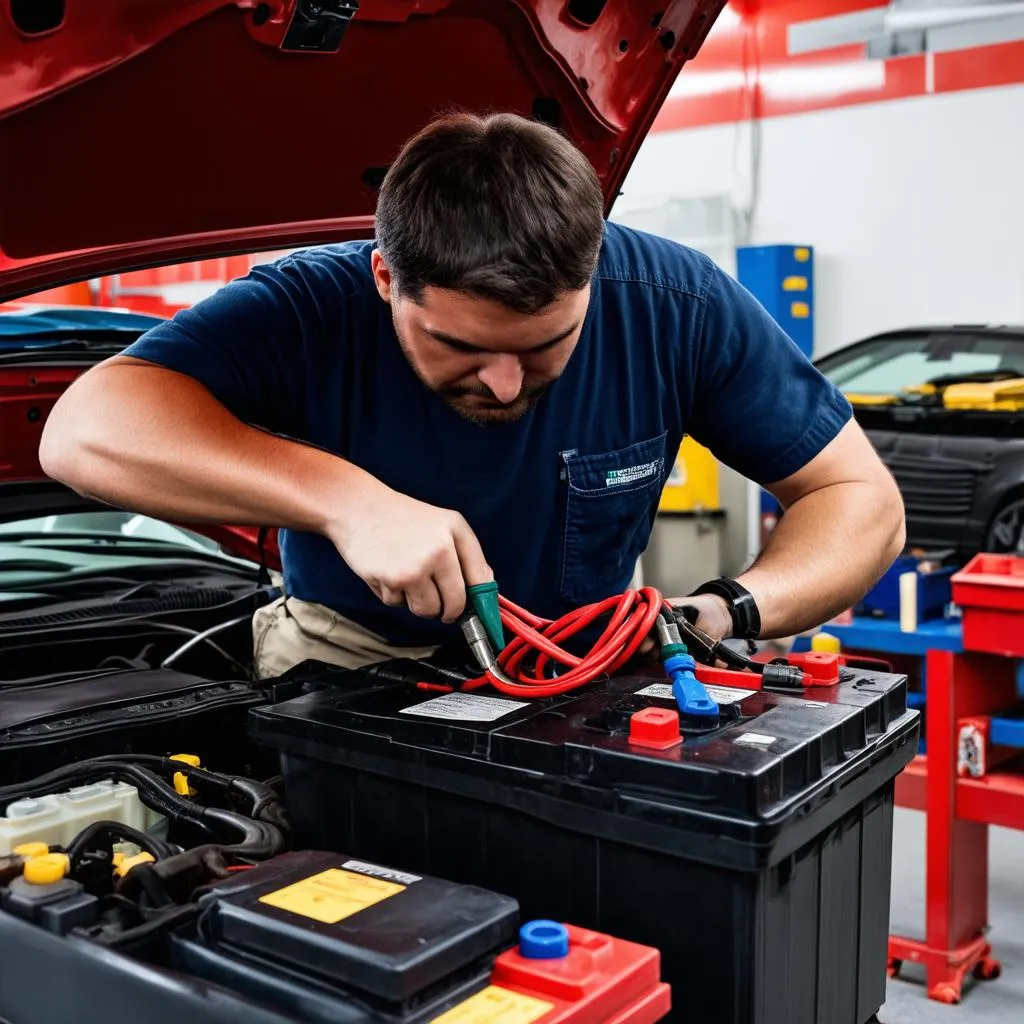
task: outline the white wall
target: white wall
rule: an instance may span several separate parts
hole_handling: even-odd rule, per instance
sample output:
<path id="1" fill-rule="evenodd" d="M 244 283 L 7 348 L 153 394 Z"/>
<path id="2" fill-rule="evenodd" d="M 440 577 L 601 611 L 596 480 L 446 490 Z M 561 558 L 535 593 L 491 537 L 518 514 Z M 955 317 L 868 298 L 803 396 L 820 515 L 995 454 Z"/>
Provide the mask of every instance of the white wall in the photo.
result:
<path id="1" fill-rule="evenodd" d="M 816 301 L 816 356 L 873 332 L 918 323 L 953 322 L 1024 323 L 1024 86 L 1010 86 L 832 109 L 762 121 L 760 195 L 749 241 L 754 244 L 799 243 L 815 245 Z M 621 206 L 669 196 L 691 197 L 730 193 L 739 207 L 748 204 L 750 192 L 750 125 L 723 125 L 652 135 L 641 150 L 625 184 Z"/>

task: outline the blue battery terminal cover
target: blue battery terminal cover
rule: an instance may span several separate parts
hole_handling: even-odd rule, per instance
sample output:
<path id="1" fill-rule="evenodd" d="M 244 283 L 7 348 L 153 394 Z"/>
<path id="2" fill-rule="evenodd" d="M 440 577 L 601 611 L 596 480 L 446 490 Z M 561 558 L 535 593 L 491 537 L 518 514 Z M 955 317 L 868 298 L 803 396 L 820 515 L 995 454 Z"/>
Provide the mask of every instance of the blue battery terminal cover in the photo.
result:
<path id="1" fill-rule="evenodd" d="M 711 698 L 703 685 L 694 674 L 696 663 L 692 656 L 685 654 L 672 654 L 664 660 L 665 671 L 672 684 L 673 695 L 681 713 L 711 718 L 719 715 L 719 705 Z"/>
<path id="2" fill-rule="evenodd" d="M 519 953 L 524 959 L 560 959 L 569 955 L 569 934 L 566 926 L 558 922 L 540 919 L 528 922 L 521 927 L 519 934 Z"/>

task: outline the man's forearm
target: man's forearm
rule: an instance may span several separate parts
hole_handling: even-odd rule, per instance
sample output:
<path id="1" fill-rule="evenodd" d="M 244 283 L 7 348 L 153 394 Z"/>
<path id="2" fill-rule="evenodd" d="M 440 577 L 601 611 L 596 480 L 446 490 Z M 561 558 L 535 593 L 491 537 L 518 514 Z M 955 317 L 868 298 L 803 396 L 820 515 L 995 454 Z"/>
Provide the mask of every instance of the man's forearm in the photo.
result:
<path id="1" fill-rule="evenodd" d="M 182 522 L 205 522 L 280 526 L 299 530 L 324 532 L 331 514 L 373 477 L 331 454 L 254 429 L 237 420 L 194 380 L 163 370 L 126 361 L 101 367 L 76 383 L 56 406 L 44 433 L 39 455 L 45 472 L 85 495 L 120 508 Z"/>
<path id="2" fill-rule="evenodd" d="M 875 483 L 852 481 L 832 485 L 805 495 L 787 508 L 756 563 L 737 580 L 753 594 L 761 614 L 763 638 L 787 636 L 815 627 L 857 602 L 885 571 L 903 547 L 905 537 L 902 504 L 894 487 L 882 489 Z"/>

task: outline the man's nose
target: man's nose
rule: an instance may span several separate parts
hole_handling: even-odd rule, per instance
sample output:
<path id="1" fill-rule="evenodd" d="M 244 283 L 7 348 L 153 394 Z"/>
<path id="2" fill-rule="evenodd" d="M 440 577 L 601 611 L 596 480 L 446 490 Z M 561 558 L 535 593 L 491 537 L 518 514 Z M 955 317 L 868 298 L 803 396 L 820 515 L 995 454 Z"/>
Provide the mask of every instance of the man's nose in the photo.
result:
<path id="1" fill-rule="evenodd" d="M 508 352 L 491 357 L 478 372 L 478 377 L 491 391 L 500 403 L 511 404 L 521 393 L 524 377 L 524 369 L 518 357 Z"/>

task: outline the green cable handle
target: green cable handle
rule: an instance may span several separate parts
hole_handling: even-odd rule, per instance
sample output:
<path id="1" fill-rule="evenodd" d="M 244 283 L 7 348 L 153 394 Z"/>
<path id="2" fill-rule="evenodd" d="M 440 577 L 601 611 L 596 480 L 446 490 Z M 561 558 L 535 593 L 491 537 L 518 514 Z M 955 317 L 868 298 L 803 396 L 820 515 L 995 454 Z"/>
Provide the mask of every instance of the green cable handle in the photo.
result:
<path id="1" fill-rule="evenodd" d="M 505 639 L 501 619 L 498 595 L 498 583 L 491 582 L 467 587 L 467 596 L 474 612 L 481 621 L 496 655 L 505 648 Z"/>

